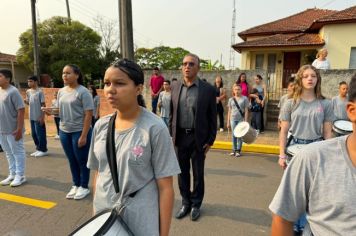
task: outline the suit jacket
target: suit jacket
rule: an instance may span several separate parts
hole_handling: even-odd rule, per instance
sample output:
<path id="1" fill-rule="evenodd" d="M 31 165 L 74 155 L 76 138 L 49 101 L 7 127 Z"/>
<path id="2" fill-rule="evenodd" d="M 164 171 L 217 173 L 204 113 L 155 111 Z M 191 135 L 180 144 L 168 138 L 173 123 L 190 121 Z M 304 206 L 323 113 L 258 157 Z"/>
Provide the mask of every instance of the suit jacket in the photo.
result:
<path id="1" fill-rule="evenodd" d="M 194 133 L 196 142 L 198 149 L 202 150 L 205 144 L 213 145 L 216 137 L 217 129 L 217 119 L 216 92 L 214 87 L 208 83 L 197 78 L 199 81 L 198 94 L 196 110 L 194 122 L 195 129 Z M 174 144 L 176 143 L 178 124 L 179 115 L 178 114 L 179 98 L 183 85 L 182 81 L 178 81 L 172 85 L 171 96 L 171 111 L 170 115 L 169 128 Z"/>

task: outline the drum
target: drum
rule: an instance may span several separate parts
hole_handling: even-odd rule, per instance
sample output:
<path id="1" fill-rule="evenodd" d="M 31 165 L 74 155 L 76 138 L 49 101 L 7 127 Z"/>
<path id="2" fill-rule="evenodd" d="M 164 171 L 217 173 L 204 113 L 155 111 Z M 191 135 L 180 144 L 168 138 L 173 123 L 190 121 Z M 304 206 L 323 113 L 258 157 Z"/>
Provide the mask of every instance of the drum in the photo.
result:
<path id="1" fill-rule="evenodd" d="M 293 157 L 294 157 L 296 153 L 300 151 L 306 144 L 293 144 L 289 146 L 288 145 L 286 152 L 286 153 L 288 157 L 286 160 L 286 163 L 289 164 L 289 163 Z"/>
<path id="2" fill-rule="evenodd" d="M 79 227 L 73 232 L 68 236 L 126 236 L 133 236 L 133 234 L 118 213 L 116 209 L 111 210 L 106 210 L 96 215 Z"/>
<path id="3" fill-rule="evenodd" d="M 353 129 L 352 128 L 352 122 L 351 122 L 347 120 L 335 120 L 333 123 L 333 131 L 335 132 L 336 136 L 341 136 L 346 135 L 352 133 Z"/>
<path id="4" fill-rule="evenodd" d="M 252 128 L 248 122 L 241 122 L 234 128 L 233 135 L 238 138 L 242 138 L 243 142 L 250 144 L 254 142 L 256 140 L 257 136 L 257 131 L 253 128 Z"/>

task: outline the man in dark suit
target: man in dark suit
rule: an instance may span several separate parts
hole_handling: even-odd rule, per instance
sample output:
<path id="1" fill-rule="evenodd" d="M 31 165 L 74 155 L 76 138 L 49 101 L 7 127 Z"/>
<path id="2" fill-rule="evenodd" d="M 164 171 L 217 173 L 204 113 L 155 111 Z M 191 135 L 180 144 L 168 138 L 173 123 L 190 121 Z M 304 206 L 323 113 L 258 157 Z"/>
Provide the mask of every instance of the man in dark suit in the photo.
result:
<path id="1" fill-rule="evenodd" d="M 193 54 L 188 54 L 183 58 L 182 69 L 183 79 L 172 85 L 171 98 L 170 130 L 176 149 L 181 172 L 178 177 L 178 181 L 181 197 L 182 195 L 182 205 L 175 218 L 181 219 L 190 212 L 192 221 L 198 220 L 200 213 L 200 209 L 204 195 L 204 166 L 206 154 L 213 144 L 216 137 L 217 128 L 215 88 L 208 83 L 201 80 L 197 77 L 200 67 L 200 61 L 199 57 Z M 190 179 L 190 168 L 191 164 L 193 172 L 193 188 L 191 192 Z"/>

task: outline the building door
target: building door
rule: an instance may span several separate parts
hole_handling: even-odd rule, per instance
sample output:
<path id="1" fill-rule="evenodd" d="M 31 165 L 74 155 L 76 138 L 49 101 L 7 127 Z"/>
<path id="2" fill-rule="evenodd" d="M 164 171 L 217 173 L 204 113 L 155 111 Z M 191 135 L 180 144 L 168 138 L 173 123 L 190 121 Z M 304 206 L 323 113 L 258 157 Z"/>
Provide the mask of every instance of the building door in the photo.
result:
<path id="1" fill-rule="evenodd" d="M 283 73 L 283 88 L 286 88 L 288 85 L 288 80 L 292 74 L 295 74 L 298 70 L 300 66 L 301 54 L 300 52 L 284 52 L 284 56 Z"/>

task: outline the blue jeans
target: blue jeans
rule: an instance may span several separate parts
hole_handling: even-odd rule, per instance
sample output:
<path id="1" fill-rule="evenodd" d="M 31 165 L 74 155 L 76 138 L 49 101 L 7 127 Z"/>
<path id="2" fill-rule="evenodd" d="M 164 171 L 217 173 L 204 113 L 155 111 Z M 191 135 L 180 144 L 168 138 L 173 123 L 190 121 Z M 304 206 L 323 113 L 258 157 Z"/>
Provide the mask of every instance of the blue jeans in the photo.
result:
<path id="1" fill-rule="evenodd" d="M 44 152 L 47 152 L 47 147 L 46 132 L 46 128 L 45 124 L 41 124 L 39 123 L 41 122 L 32 120 L 30 121 L 31 125 L 31 134 L 33 139 L 36 146 L 36 150 Z"/>
<path id="2" fill-rule="evenodd" d="M 88 186 L 90 171 L 86 166 L 88 158 L 89 149 L 91 140 L 92 130 L 90 129 L 87 136 L 87 140 L 86 145 L 80 148 L 78 146 L 78 141 L 81 135 L 81 131 L 69 133 L 67 133 L 61 130 L 59 132 L 60 140 L 70 165 L 70 168 L 74 185 L 78 187 L 80 186 L 84 188 L 88 188 Z"/>
<path id="3" fill-rule="evenodd" d="M 159 97 L 157 96 L 158 97 L 153 98 L 155 97 L 152 97 L 152 104 L 151 102 L 152 107 L 152 111 L 155 115 L 156 114 L 158 101 Z"/>
<path id="4" fill-rule="evenodd" d="M 252 112 L 251 125 L 253 128 L 260 131 L 262 128 L 261 124 L 262 120 L 262 112 L 260 111 L 258 112 Z"/>
<path id="5" fill-rule="evenodd" d="M 169 122 L 169 117 L 161 117 L 164 122 L 167 126 L 168 128 Z"/>
<path id="6" fill-rule="evenodd" d="M 241 138 L 237 138 L 234 136 L 234 132 L 233 132 L 235 127 L 237 126 L 239 122 L 240 122 L 242 121 L 237 121 L 231 120 L 230 125 L 231 125 L 232 135 L 233 151 L 241 152 L 242 143 L 242 139 Z"/>

